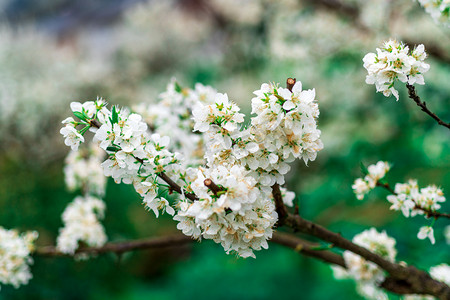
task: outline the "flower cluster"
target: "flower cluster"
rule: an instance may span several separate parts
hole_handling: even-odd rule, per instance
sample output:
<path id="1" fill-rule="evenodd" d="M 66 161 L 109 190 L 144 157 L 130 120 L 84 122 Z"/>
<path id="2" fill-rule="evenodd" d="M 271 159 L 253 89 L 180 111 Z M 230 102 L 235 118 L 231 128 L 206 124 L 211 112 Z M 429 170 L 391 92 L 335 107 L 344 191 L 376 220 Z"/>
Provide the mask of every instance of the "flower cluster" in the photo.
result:
<path id="1" fill-rule="evenodd" d="M 38 238 L 38 232 L 29 232 L 20 234 L 15 230 L 7 230 L 0 226 L 0 282 L 4 284 L 10 284 L 17 288 L 23 284 L 27 284 L 32 277 L 30 270 L 29 265 L 33 263 L 33 259 L 30 257 L 30 253 L 34 250 L 33 242 Z"/>
<path id="2" fill-rule="evenodd" d="M 418 185 L 416 180 L 410 180 L 406 183 L 397 183 L 394 190 L 395 194 L 387 196 L 387 200 L 392 204 L 390 209 L 395 210 L 401 210 L 404 216 L 406 217 L 418 215 L 424 215 L 426 211 L 438 211 L 442 205 L 438 204 L 446 201 L 442 190 L 434 185 L 432 185 L 419 189 Z"/>
<path id="3" fill-rule="evenodd" d="M 190 203 L 182 200 L 179 204 L 179 213 L 173 218 L 179 222 L 178 227 L 182 232 L 195 238 L 201 237 L 211 239 L 222 245 L 227 253 L 234 251 L 243 257 L 254 256 L 253 250 L 267 249 L 268 245 L 267 240 L 271 238 L 273 232 L 272 228 L 277 220 L 277 215 L 274 204 L 269 195 L 256 186 L 257 182 L 244 167 L 235 165 L 229 169 L 220 165 L 213 169 L 199 169 L 191 185 L 192 189 L 200 200 Z M 207 180 L 211 184 L 216 186 L 208 186 Z"/>
<path id="4" fill-rule="evenodd" d="M 360 178 L 356 179 L 352 187 L 353 190 L 358 200 L 363 200 L 365 195 L 373 189 L 374 189 L 379 182 L 383 179 L 386 174 L 390 169 L 390 164 L 387 162 L 380 161 L 375 164 L 369 166 L 365 171 L 366 175 L 364 179 Z"/>
<path id="5" fill-rule="evenodd" d="M 441 203 L 446 201 L 442 190 L 434 185 L 430 185 L 424 188 L 419 189 L 418 185 L 416 180 L 410 180 L 406 183 L 397 183 L 393 191 L 383 179 L 385 175 L 390 169 L 390 165 L 386 162 L 379 161 L 376 165 L 370 165 L 366 170 L 362 170 L 367 174 L 364 179 L 360 178 L 356 179 L 352 187 L 358 199 L 362 200 L 366 194 L 378 185 L 388 189 L 392 194 L 387 196 L 387 201 L 391 203 L 390 209 L 402 212 L 405 217 L 413 217 L 417 215 L 423 215 L 427 218 L 441 208 Z M 431 226 L 422 226 L 417 236 L 420 239 L 424 239 L 429 238 L 433 245 L 435 242 L 433 227 L 434 221 Z"/>
<path id="6" fill-rule="evenodd" d="M 444 263 L 430 268 L 430 272 L 429 272 L 432 278 L 438 281 L 440 281 L 448 285 L 450 285 L 450 265 Z M 405 300 L 430 300 L 437 299 L 431 296 L 417 295 L 408 295 L 403 298 Z"/>
<path id="7" fill-rule="evenodd" d="M 88 196 L 84 197 L 78 196 L 66 208 L 62 216 L 64 224 L 57 239 L 57 249 L 63 253 L 71 254 L 73 255 L 78 248 L 79 242 L 83 242 L 90 246 L 98 247 L 103 245 L 107 239 L 102 225 L 100 224 L 99 219 L 102 219 L 104 215 L 105 205 L 103 201 L 92 196 Z"/>
<path id="8" fill-rule="evenodd" d="M 107 111 L 105 107 L 106 107 L 106 103 L 103 99 L 99 98 L 95 101 L 89 101 L 82 104 L 78 102 L 72 102 L 70 105 L 71 109 L 74 114 L 81 121 L 76 121 L 71 117 L 65 119 L 61 122 L 65 125 L 60 131 L 65 139 L 65 145 L 70 146 L 73 151 L 77 151 L 80 144 L 85 141 L 83 135 L 87 130 L 91 128 L 93 120 L 97 118 L 100 119 L 105 119 Z M 80 125 L 84 127 L 80 130 L 77 130 L 76 127 Z"/>
<path id="9" fill-rule="evenodd" d="M 147 125 L 142 121 L 142 117 L 138 114 L 130 113 L 124 109 L 117 112 L 113 108 L 112 117 L 102 125 L 95 134 L 94 139 L 99 142 L 101 147 L 108 152 L 109 156 L 107 160 L 102 163 L 104 174 L 113 178 L 118 183 L 123 182 L 127 184 L 133 184 L 137 192 L 144 198 L 143 201 L 149 209 L 155 211 L 155 207 L 172 214 L 174 209 L 169 209 L 167 200 L 158 197 L 158 175 L 162 173 L 169 174 L 178 174 L 180 168 L 179 161 L 182 156 L 178 153 L 172 153 L 167 149 L 170 141 L 169 137 L 156 134 L 149 134 L 147 131 Z"/>
<path id="10" fill-rule="evenodd" d="M 243 114 L 239 113 L 239 107 L 228 99 L 227 95 L 217 94 L 213 105 L 198 105 L 193 112 L 196 130 L 204 132 L 207 137 L 206 151 L 205 155 L 209 166 L 241 164 L 250 170 L 261 186 L 270 187 L 276 183 L 284 185 L 284 176 L 290 169 L 289 163 L 301 157 L 306 163 L 310 160 L 315 160 L 317 153 L 324 147 L 320 138 L 321 132 L 317 128 L 317 120 L 319 113 L 318 105 L 315 99 L 315 90 L 302 90 L 302 82 L 296 82 L 292 89 L 282 88 L 275 84 L 262 84 L 261 89 L 254 92 L 255 96 L 252 100 L 252 113 L 257 115 L 252 117 L 250 126 L 246 128 L 242 125 L 244 118 Z"/>
<path id="11" fill-rule="evenodd" d="M 66 185 L 70 191 L 80 189 L 83 193 L 88 194 L 103 196 L 105 192 L 106 184 L 106 178 L 103 174 L 103 170 L 101 164 L 103 161 L 105 154 L 96 144 L 92 143 L 85 149 L 80 149 L 77 151 L 71 151 L 66 158 L 65 161 L 64 173 Z"/>
<path id="12" fill-rule="evenodd" d="M 438 22 L 442 23 L 447 26 L 450 26 L 450 2 L 447 0 L 418 0 L 419 4 L 424 7 L 426 12 L 430 14 L 435 21 Z"/>
<path id="13" fill-rule="evenodd" d="M 366 84 L 375 84 L 377 92 L 381 92 L 387 97 L 393 94 L 398 101 L 399 95 L 394 86 L 396 80 L 412 85 L 416 83 L 421 85 L 425 84 L 423 74 L 429 70 L 430 66 L 423 61 L 427 56 L 423 44 L 419 45 L 410 51 L 409 47 L 395 40 L 390 40 L 385 42 L 382 48 L 377 48 L 377 53 L 368 53 L 363 59 L 364 67 L 368 72 L 366 79 Z"/>
<path id="14" fill-rule="evenodd" d="M 252 100 L 252 112 L 258 116 L 252 118 L 250 130 L 260 144 L 260 150 L 247 159 L 250 165 L 253 170 L 257 166 L 268 171 L 279 169 L 287 171 L 283 163 L 292 161 L 296 158 L 302 158 L 306 164 L 309 160 L 314 161 L 319 151 L 323 148 L 323 144 L 320 139 L 321 131 L 317 129 L 317 119 L 319 115 L 319 110 L 318 105 L 315 99 L 315 90 L 302 90 L 302 83 L 298 80 L 291 90 L 279 87 L 274 84 L 262 84 L 261 89 L 254 92 L 256 96 Z M 265 167 L 265 161 L 269 161 L 269 167 Z M 262 163 L 255 163 L 258 161 L 262 161 Z"/>
<path id="15" fill-rule="evenodd" d="M 199 83 L 196 84 L 194 89 L 182 88 L 173 78 L 168 85 L 166 91 L 159 96 L 160 100 L 158 103 L 150 104 L 140 104 L 132 107 L 133 111 L 141 115 L 143 119 L 149 126 L 152 132 L 157 133 L 161 135 L 170 137 L 171 142 L 169 146 L 170 151 L 175 152 L 183 153 L 185 157 L 183 162 L 183 167 L 195 167 L 204 164 L 204 139 L 203 135 L 192 132 L 194 127 L 194 122 L 191 116 L 195 106 L 199 104 L 213 104 L 217 91 L 209 86 L 205 86 Z"/>
<path id="16" fill-rule="evenodd" d="M 142 112 L 144 116 L 114 106 L 110 111 L 104 105 L 73 103 L 71 108 L 80 121 L 68 120 L 66 127 L 86 126 L 78 132 L 81 136 L 88 130 L 95 132 L 93 140 L 109 155 L 102 165 L 104 175 L 112 177 L 118 183 L 132 184 L 143 199 L 144 204 L 158 216 L 160 212 L 166 212 L 179 222 L 178 227 L 184 234 L 198 238 L 211 239 L 222 245 L 227 253 L 234 252 L 243 257 L 254 256 L 253 250 L 267 249 L 277 219 L 271 185 L 284 183 L 284 176 L 290 169 L 288 163 L 297 158 L 303 158 L 305 162 L 316 159 L 316 153 L 323 147 L 317 127 L 317 119 L 319 112 L 314 90 L 303 90 L 300 81 L 293 85 L 292 90 L 280 88 L 273 84 L 264 84 L 252 101 L 254 116 L 248 129 L 243 127 L 244 117 L 237 105 L 228 99 L 226 94 L 217 93 L 212 88 L 197 84 L 195 90 L 183 89 L 173 80 L 161 97 L 162 101 L 156 105 L 134 107 L 136 111 Z M 181 192 L 179 201 L 174 206 L 169 203 L 170 198 L 163 197 L 165 191 L 172 192 L 175 185 L 179 187 L 174 190 Z M 292 207 L 295 194 L 281 187 L 284 203 Z M 80 138 L 71 139 L 67 134 L 66 144 L 78 146 Z M 276 122 L 268 123 L 275 113 L 280 114 Z M 178 151 L 186 151 L 187 157 L 181 156 Z M 174 115 L 174 123 L 170 118 Z"/>
<path id="17" fill-rule="evenodd" d="M 345 251 L 343 255 L 347 269 L 343 269 L 342 267 L 333 267 L 335 277 L 339 279 L 344 278 L 351 278 L 358 282 L 358 292 L 367 299 L 388 299 L 387 296 L 378 286 L 385 278 L 385 272 L 375 264 L 366 260 L 360 256 L 349 251 Z M 374 227 L 369 230 L 366 230 L 354 237 L 352 241 L 356 244 L 365 248 L 381 256 L 387 260 L 395 263 L 396 252 L 395 245 L 396 243 L 394 239 L 390 237 L 384 232 L 378 233 Z"/>
<path id="18" fill-rule="evenodd" d="M 399 211 L 400 209 L 405 217 L 420 215 L 427 215 L 427 212 L 434 212 L 440 209 L 441 205 L 439 204 L 446 201 L 442 190 L 434 185 L 432 185 L 419 189 L 418 185 L 416 180 L 410 180 L 406 183 L 397 183 L 394 190 L 395 194 L 387 196 L 387 200 L 392 204 L 390 209 Z M 435 244 L 434 234 L 432 226 L 424 226 L 419 229 L 418 238 L 421 239 L 429 238 L 432 244 Z"/>

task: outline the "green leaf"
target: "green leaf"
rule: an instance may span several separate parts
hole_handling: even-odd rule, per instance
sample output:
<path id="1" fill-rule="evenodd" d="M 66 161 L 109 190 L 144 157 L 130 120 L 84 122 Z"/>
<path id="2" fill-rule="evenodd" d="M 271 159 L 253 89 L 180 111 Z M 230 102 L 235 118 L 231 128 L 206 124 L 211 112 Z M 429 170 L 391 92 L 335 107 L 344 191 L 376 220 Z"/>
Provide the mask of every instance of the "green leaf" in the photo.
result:
<path id="1" fill-rule="evenodd" d="M 360 164 L 361 172 L 365 175 L 367 175 L 369 173 L 367 169 L 361 161 Z"/>
<path id="2" fill-rule="evenodd" d="M 179 82 L 175 82 L 174 85 L 175 91 L 179 93 L 183 92 L 182 91 L 182 87 L 177 83 Z"/>
<path id="3" fill-rule="evenodd" d="M 117 106 L 113 106 L 112 110 L 111 119 L 111 123 L 113 124 L 118 123 L 118 113 L 116 107 Z"/>
<path id="4" fill-rule="evenodd" d="M 86 117 L 83 113 L 76 111 L 72 113 L 75 115 L 73 116 L 75 116 L 81 120 L 85 120 L 86 118 Z"/>
<path id="5" fill-rule="evenodd" d="M 120 150 L 122 150 L 118 147 L 113 146 L 109 146 L 105 149 L 108 151 L 111 151 L 116 152 Z"/>

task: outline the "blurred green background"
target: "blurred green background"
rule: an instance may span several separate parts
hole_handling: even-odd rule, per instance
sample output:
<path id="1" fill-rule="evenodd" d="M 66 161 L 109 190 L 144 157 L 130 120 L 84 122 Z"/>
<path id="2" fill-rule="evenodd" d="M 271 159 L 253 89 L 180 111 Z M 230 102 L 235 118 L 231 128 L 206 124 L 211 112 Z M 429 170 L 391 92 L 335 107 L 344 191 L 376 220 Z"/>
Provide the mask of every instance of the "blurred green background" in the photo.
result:
<path id="1" fill-rule="evenodd" d="M 66 190 L 62 171 L 64 157 L 69 151 L 59 133 L 60 121 L 70 115 L 69 103 L 104 97 L 112 104 L 128 105 L 143 102 L 155 102 L 173 75 L 185 86 L 192 86 L 196 82 L 212 85 L 238 103 L 249 114 L 252 94 L 263 82 L 271 81 L 284 83 L 287 77 L 296 77 L 307 88 L 316 88 L 321 114 L 319 121 L 324 147 L 315 161 L 306 166 L 300 161 L 293 163 L 293 169 L 287 177 L 287 187 L 298 194 L 301 214 L 349 238 L 372 226 L 382 229 L 397 240 L 398 258 L 424 269 L 450 260 L 449 248 L 442 234 L 448 220 L 438 220 L 435 225 L 436 245 L 416 238 L 418 228 L 429 223 L 420 217 L 406 219 L 399 213 L 390 211 L 384 190 L 375 190 L 363 201 L 357 201 L 351 189 L 354 179 L 361 176 L 359 166 L 362 161 L 366 166 L 383 159 L 394 164 L 387 178 L 392 185 L 416 177 L 421 187 L 435 183 L 450 197 L 450 135 L 447 129 L 438 125 L 407 98 L 406 89 L 399 85 L 400 101 L 375 93 L 375 87 L 366 85 L 362 58 L 392 36 L 413 46 L 422 42 L 431 54 L 427 61 L 432 67 L 425 77 L 426 85 L 417 88 L 419 94 L 442 119 L 450 121 L 450 30 L 434 23 L 417 2 L 407 0 L 327 1 L 211 0 L 130 1 L 9 0 L 0 2 L 0 14 L 3 19 L 0 32 L 0 227 L 40 231 L 38 245 L 53 245 L 62 224 L 61 215 L 66 205 L 77 195 Z M 256 253 L 257 259 L 243 259 L 225 254 L 222 248 L 209 240 L 182 247 L 129 253 L 120 258 L 111 254 L 80 262 L 67 258 L 36 258 L 32 270 L 34 277 L 28 285 L 15 289 L 9 286 L 1 286 L 0 299 L 337 299 L 359 299 L 352 281 L 335 281 L 328 266 L 277 245 Z M 103 223 L 110 241 L 142 238 L 176 233 L 176 223 L 165 216 L 156 219 L 153 214 L 145 211 L 132 187 L 115 184 L 110 180 L 105 198 L 107 213 Z M 449 212 L 450 206 L 447 202 L 442 209 Z"/>

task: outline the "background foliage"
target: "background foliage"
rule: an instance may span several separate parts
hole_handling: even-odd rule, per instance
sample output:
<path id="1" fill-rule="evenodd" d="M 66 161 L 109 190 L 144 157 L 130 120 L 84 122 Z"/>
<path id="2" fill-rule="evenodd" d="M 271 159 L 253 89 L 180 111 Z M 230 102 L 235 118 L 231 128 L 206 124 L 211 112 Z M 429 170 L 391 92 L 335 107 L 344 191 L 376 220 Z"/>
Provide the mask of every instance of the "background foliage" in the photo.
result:
<path id="1" fill-rule="evenodd" d="M 391 161 L 394 165 L 387 177 L 391 184 L 417 178 L 421 187 L 434 183 L 442 187 L 448 198 L 450 187 L 450 142 L 448 130 L 437 125 L 407 98 L 405 88 L 400 88 L 400 101 L 377 94 L 374 87 L 366 85 L 362 57 L 390 37 L 416 44 L 421 43 L 434 54 L 428 60 L 432 69 L 425 75 L 426 86 L 417 88 L 419 93 L 442 119 L 449 120 L 448 100 L 450 93 L 450 31 L 434 23 L 415 1 L 342 1 L 355 12 L 330 9 L 315 1 L 271 0 L 225 1 L 82 1 L 48 0 L 39 2 L 11 0 L 0 2 L 4 21 L 0 30 L 0 224 L 5 227 L 40 231 L 39 245 L 53 244 L 62 224 L 60 214 L 76 194 L 65 190 L 62 170 L 64 157 L 68 152 L 59 133 L 60 121 L 68 115 L 70 101 L 86 101 L 102 95 L 111 103 L 126 104 L 155 101 L 173 75 L 184 85 L 191 86 L 196 82 L 209 84 L 226 93 L 248 113 L 253 92 L 264 82 L 271 81 L 283 83 L 288 76 L 296 77 L 307 88 L 316 88 L 321 111 L 319 127 L 322 131 L 324 149 L 308 167 L 297 161 L 287 179 L 287 187 L 297 193 L 302 215 L 343 234 L 347 238 L 372 226 L 383 229 L 397 240 L 398 258 L 426 269 L 433 265 L 450 260 L 450 255 L 442 231 L 448 221 L 438 220 L 435 227 L 436 245 L 416 238 L 418 228 L 424 224 L 423 218 L 407 219 L 390 210 L 383 190 L 377 190 L 364 201 L 357 201 L 351 190 L 353 180 L 360 176 L 359 163 L 372 164 L 379 160 Z M 17 290 L 8 286 L 1 287 L 0 299 L 209 299 L 272 299 L 277 298 L 326 299 L 359 299 L 351 281 L 335 282 L 328 266 L 276 245 L 257 253 L 257 259 L 240 259 L 224 253 L 221 247 L 208 241 L 178 248 L 130 253 L 122 256 L 106 255 L 87 261 L 77 262 L 67 258 L 36 258 L 32 269 L 34 277 L 30 284 Z M 165 235 L 176 232 L 175 223 L 164 216 L 157 219 L 143 209 L 139 197 L 130 187 L 109 182 L 106 197 L 107 211 L 104 223 L 110 241 Z M 442 211 L 450 211 L 448 202 Z"/>

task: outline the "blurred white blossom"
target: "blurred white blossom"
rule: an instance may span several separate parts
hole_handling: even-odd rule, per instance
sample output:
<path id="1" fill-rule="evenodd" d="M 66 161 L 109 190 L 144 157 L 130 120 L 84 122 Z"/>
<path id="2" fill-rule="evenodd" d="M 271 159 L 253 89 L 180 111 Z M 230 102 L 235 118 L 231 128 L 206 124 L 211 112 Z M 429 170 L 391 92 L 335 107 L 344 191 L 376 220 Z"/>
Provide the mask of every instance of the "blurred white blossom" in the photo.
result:
<path id="1" fill-rule="evenodd" d="M 17 230 L 8 230 L 0 226 L 0 283 L 6 284 L 10 284 L 17 288 L 21 285 L 27 284 L 32 277 L 29 266 L 33 263 L 33 259 L 30 257 L 30 253 L 34 250 L 33 242 L 38 238 L 38 232 L 28 232 L 20 234 Z"/>

